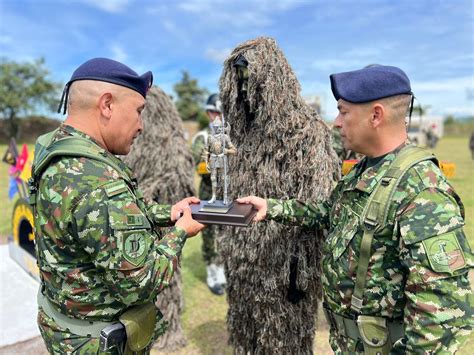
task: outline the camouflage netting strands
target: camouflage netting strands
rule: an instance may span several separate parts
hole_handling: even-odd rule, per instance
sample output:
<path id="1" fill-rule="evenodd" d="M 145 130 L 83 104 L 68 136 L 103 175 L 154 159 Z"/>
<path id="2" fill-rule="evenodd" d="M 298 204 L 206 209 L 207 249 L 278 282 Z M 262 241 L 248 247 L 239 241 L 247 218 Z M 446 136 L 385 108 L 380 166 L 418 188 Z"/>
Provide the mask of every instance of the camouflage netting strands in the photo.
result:
<path id="1" fill-rule="evenodd" d="M 331 130 L 318 115 L 305 103 L 300 95 L 300 85 L 285 57 L 272 38 L 258 38 L 239 45 L 226 60 L 220 82 L 220 92 L 225 116 L 231 127 L 231 138 L 238 151 L 236 156 L 230 158 L 230 178 L 234 195 L 243 196 L 253 194 L 263 197 L 296 198 L 304 201 L 328 198 L 333 187 L 334 178 L 339 176 L 338 158 L 331 146 Z M 315 330 L 315 317 L 317 310 L 317 300 L 321 293 L 320 261 L 322 246 L 322 232 L 306 231 L 299 227 L 286 227 L 273 222 L 266 222 L 247 228 L 229 229 L 222 243 L 222 253 L 228 277 L 228 325 L 231 343 L 238 354 L 277 354 L 312 353 Z M 248 94 L 249 103 L 247 109 L 238 92 L 238 79 L 233 63 L 241 54 L 248 62 Z"/>
<path id="2" fill-rule="evenodd" d="M 195 195 L 193 180 L 194 167 L 191 153 L 186 140 L 182 121 L 174 105 L 168 95 L 157 87 L 152 87 L 147 95 L 146 107 L 142 114 L 144 130 L 141 136 L 136 139 L 129 154 L 123 159 L 132 169 L 146 198 L 165 204 L 173 204 L 185 197 Z M 185 345 L 186 341 L 181 324 L 180 318 L 184 305 L 182 293 L 181 275 L 179 267 L 169 287 L 159 294 L 157 304 L 169 324 L 168 330 L 155 347 L 159 349 L 175 350 Z"/>

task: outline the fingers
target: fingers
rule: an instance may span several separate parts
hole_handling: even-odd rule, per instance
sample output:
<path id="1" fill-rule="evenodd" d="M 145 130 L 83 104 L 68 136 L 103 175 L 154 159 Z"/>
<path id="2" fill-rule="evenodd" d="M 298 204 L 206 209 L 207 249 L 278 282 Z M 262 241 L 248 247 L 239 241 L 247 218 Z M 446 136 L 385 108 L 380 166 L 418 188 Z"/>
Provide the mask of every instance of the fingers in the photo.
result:
<path id="1" fill-rule="evenodd" d="M 182 210 L 182 217 L 185 218 L 191 218 L 192 220 L 191 211 L 190 207 L 184 207 Z"/>
<path id="2" fill-rule="evenodd" d="M 238 203 L 247 204 L 251 204 L 253 199 L 256 196 L 247 196 L 245 197 L 244 197 L 236 199 L 236 200 Z"/>
<path id="3" fill-rule="evenodd" d="M 200 199 L 194 196 L 190 197 L 187 198 L 188 202 L 189 203 L 193 204 L 197 204 L 200 203 Z"/>
<path id="4" fill-rule="evenodd" d="M 181 217 L 181 214 L 185 208 L 189 208 L 190 203 L 191 204 L 198 204 L 200 203 L 200 199 L 194 196 L 190 197 L 187 197 L 173 205 L 171 211 L 171 221 L 175 221 Z"/>
<path id="5" fill-rule="evenodd" d="M 176 222 L 176 226 L 178 226 L 182 228 L 186 231 L 186 234 L 190 237 L 194 236 L 199 232 L 206 226 L 196 221 L 192 218 L 192 213 L 190 208 L 189 207 L 185 207 L 182 211 L 183 213 L 181 218 Z"/>
<path id="6" fill-rule="evenodd" d="M 255 222 L 259 222 L 263 221 L 266 217 L 266 214 L 261 212 L 259 212 L 254 216 L 253 221 Z"/>

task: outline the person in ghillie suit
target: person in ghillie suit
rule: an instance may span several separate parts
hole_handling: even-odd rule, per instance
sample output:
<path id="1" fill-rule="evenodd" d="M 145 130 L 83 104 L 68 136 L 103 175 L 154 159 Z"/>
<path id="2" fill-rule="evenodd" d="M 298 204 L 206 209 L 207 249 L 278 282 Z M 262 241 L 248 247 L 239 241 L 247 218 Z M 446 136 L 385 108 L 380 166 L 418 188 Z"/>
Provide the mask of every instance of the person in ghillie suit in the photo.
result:
<path id="1" fill-rule="evenodd" d="M 305 201 L 318 198 L 323 199 L 328 197 L 334 183 L 333 177 L 339 174 L 338 158 L 331 145 L 331 129 L 301 97 L 299 82 L 281 50 L 272 38 L 258 38 L 239 44 L 225 61 L 220 83 L 220 93 L 226 120 L 232 126 L 231 141 L 239 148 L 237 154 L 229 159 L 230 190 L 234 195 L 259 194 L 265 196 L 280 195 Z M 243 228 L 227 229 L 221 245 L 228 281 L 227 288 L 229 308 L 227 319 L 230 343 L 238 354 L 254 353 L 273 354 L 312 353 L 318 298 L 321 294 L 321 280 L 320 263 L 323 231 L 306 232 L 300 227 L 287 227 L 273 222 Z"/>
<path id="2" fill-rule="evenodd" d="M 202 231 L 202 253 L 204 261 L 206 265 L 206 274 L 207 272 L 206 282 L 211 292 L 217 295 L 223 295 L 225 290 L 226 280 L 224 269 L 219 251 L 220 247 L 218 242 L 222 233 L 222 227 L 215 225 L 210 225 Z M 205 159 L 204 155 L 208 149 L 209 137 L 214 133 L 211 128 L 216 120 L 220 120 L 222 113 L 221 102 L 217 93 L 213 93 L 209 97 L 206 103 L 205 109 L 209 120 L 209 126 L 205 129 L 198 132 L 192 139 L 192 152 L 195 163 L 198 168 L 200 163 L 205 163 Z M 201 179 L 199 187 L 199 199 L 206 201 L 211 200 L 212 196 L 212 188 L 211 173 L 207 170 L 200 172 Z"/>
<path id="3" fill-rule="evenodd" d="M 134 172 L 145 198 L 160 204 L 168 204 L 194 194 L 194 181 L 192 156 L 185 137 L 185 131 L 180 117 L 177 110 L 170 97 L 158 87 L 152 86 L 147 94 L 146 105 L 142 115 L 144 129 L 142 134 L 135 141 L 129 154 L 122 159 Z M 187 344 L 180 320 L 184 306 L 184 302 L 180 269 L 177 269 L 169 287 L 158 295 L 157 306 L 163 314 L 165 319 L 169 324 L 167 332 L 161 337 L 154 347 L 158 349 L 165 349 L 171 352 Z M 162 237 L 167 231 L 157 231 Z"/>
<path id="4" fill-rule="evenodd" d="M 155 304 L 157 295 L 170 284 L 187 238 L 198 233 L 204 226 L 192 219 L 189 203 L 199 202 L 198 198 L 186 198 L 172 206 L 145 201 L 130 168 L 115 156 L 128 154 L 135 139 L 144 131 L 141 114 L 145 106 L 146 95 L 152 84 L 152 73 L 148 72 L 140 76 L 126 65 L 107 58 L 94 58 L 84 63 L 75 70 L 65 87 L 60 105 L 68 115 L 63 124 L 56 130 L 38 138 L 29 186 L 34 215 L 36 252 L 41 282 L 38 297 L 38 325 L 48 351 L 55 354 L 98 354 L 119 354 L 131 351 L 148 354 L 153 344 L 166 329 L 163 316 Z M 158 227 L 171 227 L 164 236 L 157 233 Z"/>
<path id="5" fill-rule="evenodd" d="M 454 354 L 472 333 L 474 324 L 474 299 L 468 275 L 474 264 L 474 258 L 465 233 L 464 208 L 460 198 L 441 171 L 433 154 L 409 143 L 405 121 L 407 111 L 413 104 L 413 94 L 408 76 L 398 67 L 377 65 L 354 71 L 330 75 L 331 86 L 339 112 L 334 125 L 341 130 L 344 147 L 366 156 L 336 185 L 329 199 L 310 202 L 284 197 L 279 199 L 250 196 L 237 201 L 252 204 L 258 211 L 254 221 L 277 221 L 285 225 L 303 227 L 309 230 L 328 230 L 323 253 L 323 279 L 324 310 L 330 326 L 330 344 L 336 354 Z"/>

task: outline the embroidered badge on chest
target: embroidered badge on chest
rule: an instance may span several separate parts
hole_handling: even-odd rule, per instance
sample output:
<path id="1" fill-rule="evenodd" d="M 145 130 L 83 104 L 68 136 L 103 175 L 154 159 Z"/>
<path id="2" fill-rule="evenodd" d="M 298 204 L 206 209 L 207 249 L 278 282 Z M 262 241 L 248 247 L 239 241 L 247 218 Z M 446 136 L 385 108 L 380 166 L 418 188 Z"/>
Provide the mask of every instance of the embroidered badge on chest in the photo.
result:
<path id="1" fill-rule="evenodd" d="M 456 237 L 455 233 L 451 232 L 432 238 L 423 241 L 426 252 L 431 265 L 434 271 L 439 272 L 446 272 L 450 273 L 465 266 L 465 260 L 463 252 Z"/>
<path id="2" fill-rule="evenodd" d="M 141 264 L 144 260 L 146 256 L 147 246 L 148 242 L 146 237 L 143 233 L 135 232 L 129 232 L 124 236 L 123 247 L 123 254 L 125 259 L 132 264 L 136 266 Z"/>

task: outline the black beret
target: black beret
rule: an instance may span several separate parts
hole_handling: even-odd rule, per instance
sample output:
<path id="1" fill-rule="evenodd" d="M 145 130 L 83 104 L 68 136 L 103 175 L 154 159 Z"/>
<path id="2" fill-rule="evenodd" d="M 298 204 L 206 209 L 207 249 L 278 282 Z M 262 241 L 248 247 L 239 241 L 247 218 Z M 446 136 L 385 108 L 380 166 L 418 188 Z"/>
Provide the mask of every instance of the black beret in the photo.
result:
<path id="1" fill-rule="evenodd" d="M 352 103 L 363 103 L 401 94 L 412 94 L 411 89 L 410 82 L 407 76 L 401 69 L 392 66 L 374 65 L 358 70 L 334 74 L 330 75 L 331 87 L 334 96 L 336 100 L 342 99 Z"/>
<path id="2" fill-rule="evenodd" d="M 59 114 L 64 103 L 64 114 L 66 111 L 69 88 L 74 81 L 83 80 L 94 80 L 107 82 L 126 87 L 140 93 L 145 99 L 147 93 L 153 82 L 153 76 L 151 71 L 149 71 L 140 76 L 137 73 L 127 66 L 119 62 L 105 58 L 95 58 L 85 62 L 74 71 L 69 81 L 65 86 L 58 110 Z"/>
<path id="3" fill-rule="evenodd" d="M 94 80 L 103 81 L 126 87 L 136 91 L 145 97 L 153 82 L 153 74 L 149 71 L 140 76 L 137 73 L 127 66 L 119 62 L 105 58 L 95 58 L 85 62 L 74 71 L 68 84 L 78 80 Z"/>

